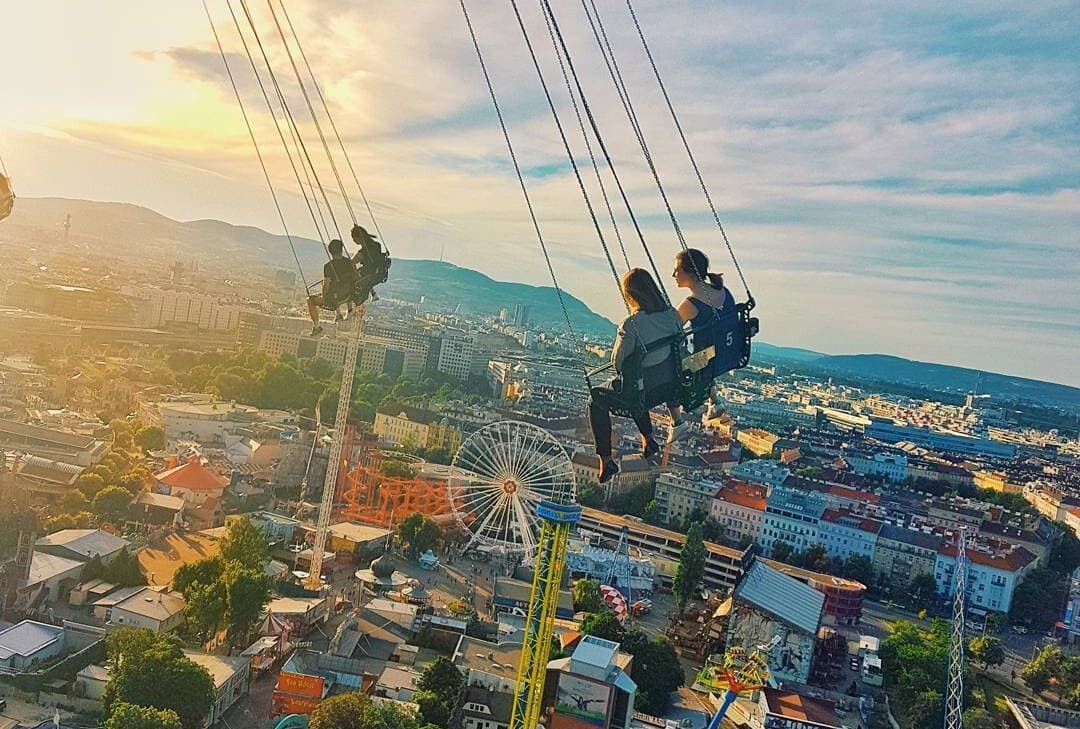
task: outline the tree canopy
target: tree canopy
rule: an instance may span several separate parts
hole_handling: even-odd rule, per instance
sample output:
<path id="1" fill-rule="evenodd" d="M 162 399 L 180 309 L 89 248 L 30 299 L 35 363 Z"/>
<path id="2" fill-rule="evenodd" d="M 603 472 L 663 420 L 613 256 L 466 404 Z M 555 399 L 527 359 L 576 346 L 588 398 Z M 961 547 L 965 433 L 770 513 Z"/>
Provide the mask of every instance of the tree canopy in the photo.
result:
<path id="1" fill-rule="evenodd" d="M 415 713 L 407 710 L 396 704 L 375 704 L 367 695 L 353 692 L 336 695 L 323 700 L 312 712 L 310 720 L 310 729 L 422 729 L 419 716 Z"/>
<path id="2" fill-rule="evenodd" d="M 112 708 L 111 713 L 103 724 L 103 729 L 183 729 L 178 713 L 170 709 L 157 709 L 124 702 L 117 702 Z"/>
<path id="3" fill-rule="evenodd" d="M 145 629 L 119 629 L 107 638 L 107 650 L 112 668 L 103 699 L 104 714 L 111 716 L 118 704 L 125 703 L 143 707 L 172 710 L 178 715 L 183 729 L 200 729 L 214 697 L 214 683 L 209 673 L 184 655 L 178 642 L 174 638 L 157 634 Z"/>
<path id="4" fill-rule="evenodd" d="M 424 551 L 433 550 L 437 547 L 442 535 L 440 527 L 431 517 L 415 511 L 399 524 L 398 533 L 399 539 L 406 548 L 406 552 L 410 559 L 417 559 Z"/>
<path id="5" fill-rule="evenodd" d="M 445 656 L 440 656 L 425 669 L 418 684 L 418 690 L 413 699 L 419 705 L 421 718 L 424 722 L 446 729 L 461 729 L 460 713 L 465 679 L 459 669 Z"/>
<path id="6" fill-rule="evenodd" d="M 947 667 L 951 624 L 944 620 L 932 620 L 930 630 L 923 630 L 908 621 L 899 621 L 893 625 L 893 631 L 882 643 L 881 655 L 886 685 L 892 704 L 893 714 L 904 729 L 918 729 L 942 724 L 943 700 L 939 689 L 946 685 Z"/>
<path id="7" fill-rule="evenodd" d="M 683 672 L 674 648 L 664 637 L 660 636 L 650 641 L 645 633 L 639 628 L 625 628 L 611 612 L 605 611 L 590 616 L 583 621 L 580 628 L 581 635 L 591 635 L 618 643 L 623 651 L 634 656 L 630 677 L 638 684 L 638 693 L 634 705 L 640 710 L 660 717 L 666 709 L 671 693 L 683 685 Z"/>
<path id="8" fill-rule="evenodd" d="M 581 578 L 574 583 L 572 590 L 573 608 L 575 612 L 598 613 L 602 610 L 602 604 L 598 580 Z"/>
<path id="9" fill-rule="evenodd" d="M 680 553 L 680 557 L 674 578 L 673 591 L 681 609 L 685 606 L 698 587 L 704 575 L 706 556 L 701 523 L 693 523 L 687 533 L 686 541 Z"/>
<path id="10" fill-rule="evenodd" d="M 230 522 L 226 536 L 219 543 L 219 555 L 224 562 L 236 562 L 247 568 L 262 570 L 269 563 L 269 555 L 267 542 L 263 534 L 249 518 L 241 517 Z"/>

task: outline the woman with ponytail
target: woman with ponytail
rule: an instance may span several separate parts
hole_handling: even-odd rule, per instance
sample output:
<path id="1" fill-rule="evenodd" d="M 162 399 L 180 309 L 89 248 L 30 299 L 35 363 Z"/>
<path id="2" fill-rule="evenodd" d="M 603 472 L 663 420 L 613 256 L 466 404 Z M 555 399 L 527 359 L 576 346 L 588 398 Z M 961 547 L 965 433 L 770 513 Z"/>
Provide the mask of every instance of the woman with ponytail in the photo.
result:
<path id="1" fill-rule="evenodd" d="M 731 312 L 735 306 L 734 297 L 724 285 L 722 274 L 709 272 L 709 259 L 702 251 L 695 249 L 685 249 L 676 254 L 673 275 L 676 285 L 689 290 L 689 295 L 677 308 L 681 320 L 695 331 L 693 339 L 693 351 L 699 351 L 712 346 L 719 348 L 723 344 L 718 341 L 719 331 L 717 327 L 709 327 L 709 323 Z M 712 418 L 718 409 L 715 387 L 710 389 L 706 418 Z M 711 376 L 715 377 L 724 373 L 714 371 Z"/>

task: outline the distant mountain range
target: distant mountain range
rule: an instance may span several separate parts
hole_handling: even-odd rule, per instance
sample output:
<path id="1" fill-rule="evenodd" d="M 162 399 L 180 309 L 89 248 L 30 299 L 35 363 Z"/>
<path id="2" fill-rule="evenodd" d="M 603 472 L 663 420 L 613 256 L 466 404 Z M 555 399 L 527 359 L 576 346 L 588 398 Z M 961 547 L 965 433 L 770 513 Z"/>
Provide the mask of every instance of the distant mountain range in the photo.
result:
<path id="1" fill-rule="evenodd" d="M 823 375 L 851 376 L 864 379 L 963 394 L 974 392 L 990 396 L 993 400 L 1035 403 L 1080 411 L 1080 388 L 1026 378 L 949 365 L 930 363 L 881 354 L 830 355 L 797 348 L 778 347 L 762 342 L 754 342 L 755 358 L 789 364 L 799 369 Z"/>
<path id="2" fill-rule="evenodd" d="M 237 226 L 217 220 L 176 221 L 137 205 L 51 198 L 19 198 L 12 215 L 0 225 L 0 241 L 13 244 L 33 257 L 35 250 L 54 250 L 62 239 L 62 225 L 66 214 L 72 214 L 71 246 L 75 255 L 137 259 L 199 261 L 203 269 L 214 267 L 240 275 L 269 267 L 295 268 L 287 239 L 250 226 Z M 961 393 L 976 390 L 997 399 L 1032 402 L 1080 410 L 1080 388 L 953 366 L 922 362 L 878 354 L 834 355 L 754 341 L 755 360 L 784 363 L 822 375 L 842 375 Z M 477 271 L 438 261 L 395 259 L 389 281 L 379 289 L 385 296 L 418 302 L 422 295 L 430 308 L 455 309 L 474 315 L 497 315 L 502 308 L 513 309 L 515 304 L 529 305 L 531 322 L 543 327 L 563 328 L 566 324 L 554 288 L 496 281 Z M 613 336 L 615 325 L 572 296 L 564 296 L 575 329 L 605 340 Z M 312 239 L 292 238 L 304 270 L 315 277 L 326 257 L 321 244 Z"/>

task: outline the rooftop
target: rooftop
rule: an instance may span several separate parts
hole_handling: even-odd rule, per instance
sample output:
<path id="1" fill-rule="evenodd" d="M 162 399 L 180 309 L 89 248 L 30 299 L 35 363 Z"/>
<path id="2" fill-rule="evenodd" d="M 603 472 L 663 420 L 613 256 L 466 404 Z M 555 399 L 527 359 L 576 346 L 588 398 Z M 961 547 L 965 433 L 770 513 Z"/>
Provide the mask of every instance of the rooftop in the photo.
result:
<path id="1" fill-rule="evenodd" d="M 840 723 L 836 715 L 834 702 L 813 698 L 796 693 L 766 688 L 763 691 L 768 712 L 777 716 L 802 722 L 809 722 L 823 729 L 835 727 L 840 729 Z"/>
<path id="2" fill-rule="evenodd" d="M 64 632 L 63 628 L 28 620 L 24 620 L 0 632 L 0 660 L 6 660 L 16 655 L 24 657 L 30 657 L 57 641 L 62 639 Z"/>
<path id="3" fill-rule="evenodd" d="M 191 651 L 184 651 L 185 656 L 208 671 L 213 678 L 216 688 L 222 687 L 232 676 L 241 671 L 250 663 L 250 656 L 236 656 L 232 657 L 213 655 Z"/>
<path id="4" fill-rule="evenodd" d="M 778 571 L 801 580 L 809 580 L 829 586 L 855 591 L 865 591 L 866 587 L 863 583 L 823 573 L 816 572 L 793 566 L 780 562 L 759 557 L 755 558 Z"/>
<path id="5" fill-rule="evenodd" d="M 755 561 L 733 595 L 738 600 L 750 603 L 806 633 L 816 636 L 824 604 L 824 595 L 798 580 L 760 561 Z"/>
<path id="6" fill-rule="evenodd" d="M 68 529 L 59 531 L 38 539 L 35 543 L 37 547 L 55 546 L 64 548 L 89 558 L 96 555 L 104 557 L 115 553 L 128 546 L 128 541 L 98 529 Z"/>
<path id="7" fill-rule="evenodd" d="M 94 446 L 95 438 L 26 424 L 0 418 L 0 440 L 7 438 L 16 438 L 22 440 L 38 441 L 44 444 L 55 445 L 79 449 L 88 449 Z"/>
<path id="8" fill-rule="evenodd" d="M 220 491 L 228 484 L 228 480 L 202 465 L 199 460 L 195 459 L 174 468 L 157 473 L 155 477 L 158 481 L 171 487 L 182 488 L 191 491 Z"/>
<path id="9" fill-rule="evenodd" d="M 160 621 L 164 621 L 183 611 L 185 606 L 185 600 L 179 593 L 169 592 L 160 592 L 146 586 L 141 590 L 116 603 L 114 609 L 121 609 L 134 614 Z"/>
<path id="10" fill-rule="evenodd" d="M 27 582 L 30 586 L 37 584 L 83 567 L 84 563 L 77 560 L 35 551 L 33 554 Z"/>
<path id="11" fill-rule="evenodd" d="M 180 498 L 167 495 L 154 493 L 150 491 L 145 491 L 140 494 L 136 500 L 136 504 L 147 505 L 174 511 L 179 511 L 183 509 L 185 504 L 184 500 Z"/>
<path id="12" fill-rule="evenodd" d="M 364 525 L 352 522 L 343 522 L 330 525 L 329 530 L 330 534 L 336 537 L 357 543 L 363 543 L 385 539 L 390 533 L 389 529 Z"/>

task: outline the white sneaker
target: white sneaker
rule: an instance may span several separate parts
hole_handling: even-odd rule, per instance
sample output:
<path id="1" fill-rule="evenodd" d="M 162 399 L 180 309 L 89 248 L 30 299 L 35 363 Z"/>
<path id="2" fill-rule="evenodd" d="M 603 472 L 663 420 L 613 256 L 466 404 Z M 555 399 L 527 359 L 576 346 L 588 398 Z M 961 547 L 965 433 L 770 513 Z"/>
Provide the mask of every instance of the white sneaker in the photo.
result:
<path id="1" fill-rule="evenodd" d="M 667 439 L 667 443 L 672 443 L 677 441 L 683 437 L 687 432 L 689 428 L 689 421 L 683 420 L 669 428 Z"/>

